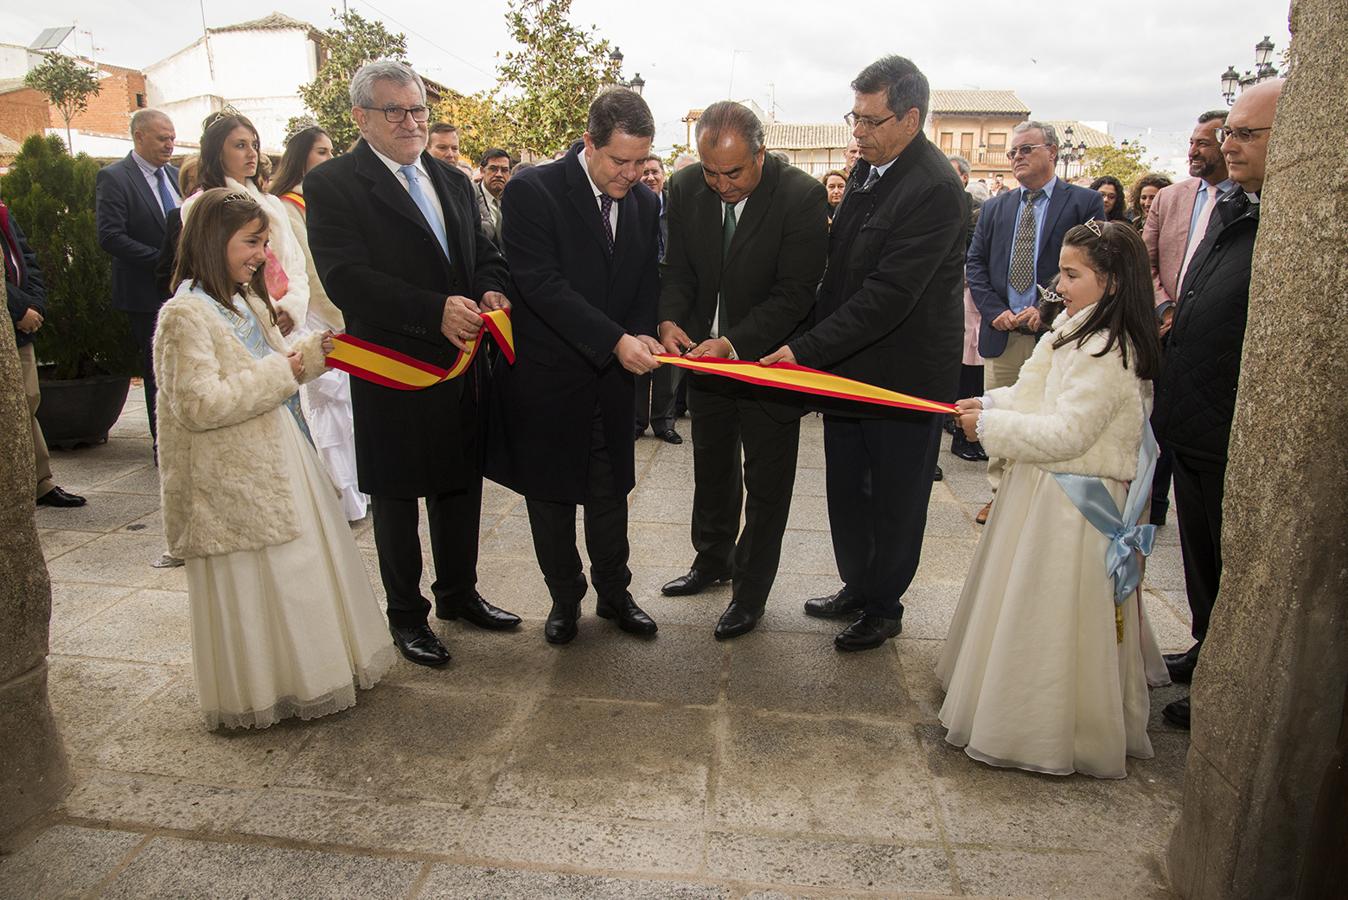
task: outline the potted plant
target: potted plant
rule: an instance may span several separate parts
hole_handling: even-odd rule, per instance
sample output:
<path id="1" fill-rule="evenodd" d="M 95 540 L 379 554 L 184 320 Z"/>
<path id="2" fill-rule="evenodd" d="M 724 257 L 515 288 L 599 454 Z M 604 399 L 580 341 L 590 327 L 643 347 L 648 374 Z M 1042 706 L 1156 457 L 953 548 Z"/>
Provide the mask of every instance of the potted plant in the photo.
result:
<path id="1" fill-rule="evenodd" d="M 139 363 L 123 316 L 112 309 L 110 301 L 110 260 L 98 245 L 95 212 L 95 178 L 100 165 L 84 153 L 72 158 L 59 137 L 34 135 L 27 140 L 9 172 L 0 183 L 0 194 L 25 232 L 42 272 L 46 286 L 48 314 L 35 342 L 40 374 L 42 401 L 37 414 L 48 444 L 68 448 L 81 443 L 103 443 L 121 412 Z"/>

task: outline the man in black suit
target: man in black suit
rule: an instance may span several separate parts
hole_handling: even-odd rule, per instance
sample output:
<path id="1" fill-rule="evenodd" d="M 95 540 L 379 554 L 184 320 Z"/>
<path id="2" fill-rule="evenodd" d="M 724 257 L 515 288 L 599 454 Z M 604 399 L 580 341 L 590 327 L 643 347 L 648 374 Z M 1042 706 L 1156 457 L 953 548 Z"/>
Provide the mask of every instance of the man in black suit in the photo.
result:
<path id="1" fill-rule="evenodd" d="M 764 152 L 764 127 L 752 111 L 738 103 L 723 100 L 704 109 L 695 129 L 701 165 L 689 167 L 672 178 L 669 204 L 670 242 L 662 273 L 660 338 L 667 352 L 701 356 L 756 359 L 779 347 L 799 331 L 809 314 L 826 259 L 828 235 L 827 193 L 820 181 Z M 694 448 L 693 548 L 698 552 L 688 573 L 665 584 L 661 592 L 671 596 L 695 594 L 717 580 L 732 580 L 732 600 L 714 629 L 717 639 L 731 638 L 751 631 L 761 617 L 777 570 L 794 484 L 802 406 L 791 395 L 724 379 L 691 374 L 688 389 Z M 745 525 L 739 532 L 743 504 Z"/>
<path id="2" fill-rule="evenodd" d="M 761 361 L 768 365 L 783 360 L 832 372 L 878 386 L 939 401 L 954 401 L 962 355 L 963 325 L 963 266 L 969 200 L 946 157 L 922 132 L 930 96 L 927 79 L 908 59 L 890 55 L 865 68 L 851 85 L 856 95 L 847 119 L 862 151 L 832 225 L 827 266 L 818 294 L 813 327 Z M 854 621 L 834 638 L 837 650 L 848 651 L 876 648 L 900 632 L 904 595 L 918 565 L 942 421 L 934 414 L 851 405 L 825 416 L 826 490 L 833 545 L 843 588 L 834 595 L 805 602 L 806 614 Z"/>
<path id="3" fill-rule="evenodd" d="M 363 136 L 353 151 L 312 170 L 305 180 L 309 241 L 324 288 L 345 316 L 348 333 L 447 369 L 468 340 L 482 335 L 481 309 L 506 308 L 507 273 L 503 259 L 482 228 L 471 183 L 461 172 L 427 154 L 425 87 L 417 74 L 406 65 L 381 59 L 358 70 L 351 83 L 352 114 Z M 430 605 L 421 594 L 422 557 L 418 535 L 418 499 L 425 497 L 436 576 L 433 588 L 437 616 L 491 629 L 514 628 L 520 619 L 489 604 L 475 589 L 482 482 L 479 413 L 483 371 L 479 358 L 462 376 L 423 390 L 404 391 L 353 378 L 351 384 L 360 490 L 371 495 L 374 534 L 392 634 L 401 653 L 412 662 L 433 666 L 447 663 L 450 654 L 426 623 Z"/>
<path id="4" fill-rule="evenodd" d="M 165 216 L 181 205 L 177 168 L 169 164 L 177 137 L 171 120 L 159 110 L 141 109 L 131 117 L 133 149 L 127 157 L 100 170 L 96 177 L 96 217 L 100 247 L 112 256 L 112 306 L 127 314 L 130 332 L 141 355 L 144 391 L 152 438 L 157 437 L 155 411 L 157 393 L 152 361 L 152 342 L 158 311 L 163 299 L 155 283 L 155 269 L 165 237 Z"/>
<path id="5" fill-rule="evenodd" d="M 545 627 L 545 640 L 559 644 L 573 640 L 587 585 L 576 546 L 576 506 L 581 503 L 598 612 L 632 634 L 653 635 L 658 627 L 631 598 L 626 496 L 635 484 L 633 441 L 634 376 L 655 370 L 660 346 L 653 336 L 658 298 L 658 201 L 640 181 L 640 160 L 646 157 L 656 129 L 648 105 L 632 91 L 615 87 L 591 103 L 586 131 L 559 162 L 526 170 L 510 180 L 503 194 L 503 239 L 514 286 L 513 325 L 518 347 L 514 366 L 501 366 L 494 387 L 493 427 L 488 458 L 488 476 L 525 496 L 535 552 L 554 603 Z"/>
<path id="6" fill-rule="evenodd" d="M 1004 192 L 983 205 L 967 256 L 967 278 L 971 296 L 981 315 L 979 353 L 985 358 L 984 389 L 1013 385 L 1046 325 L 1040 321 L 1038 285 L 1047 286 L 1058 272 L 1058 257 L 1067 230 L 1092 219 L 1104 219 L 1103 202 L 1098 192 L 1056 178 L 1059 141 L 1054 125 L 1030 120 L 1014 127 L 1008 157 L 1021 188 Z M 988 462 L 988 479 L 995 495 L 1007 461 L 995 457 Z M 993 504 L 991 500 L 977 515 L 976 522 L 984 523 Z"/>

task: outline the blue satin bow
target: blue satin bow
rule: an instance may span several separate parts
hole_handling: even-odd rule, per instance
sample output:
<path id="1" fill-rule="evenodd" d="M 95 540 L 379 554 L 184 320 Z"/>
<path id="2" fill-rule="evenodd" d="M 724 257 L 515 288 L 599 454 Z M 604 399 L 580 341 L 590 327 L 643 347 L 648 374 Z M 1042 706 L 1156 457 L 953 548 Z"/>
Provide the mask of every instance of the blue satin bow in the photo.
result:
<path id="1" fill-rule="evenodd" d="M 1057 473 L 1052 474 L 1073 503 L 1091 524 L 1109 539 L 1106 554 L 1106 569 L 1113 581 L 1116 606 L 1121 604 L 1139 587 L 1142 571 L 1139 555 L 1149 557 L 1154 545 L 1155 525 L 1138 525 L 1144 504 L 1150 499 L 1152 481 L 1159 450 L 1149 423 L 1145 427 L 1139 450 L 1137 474 L 1130 485 L 1122 515 L 1102 479 L 1097 477 Z"/>

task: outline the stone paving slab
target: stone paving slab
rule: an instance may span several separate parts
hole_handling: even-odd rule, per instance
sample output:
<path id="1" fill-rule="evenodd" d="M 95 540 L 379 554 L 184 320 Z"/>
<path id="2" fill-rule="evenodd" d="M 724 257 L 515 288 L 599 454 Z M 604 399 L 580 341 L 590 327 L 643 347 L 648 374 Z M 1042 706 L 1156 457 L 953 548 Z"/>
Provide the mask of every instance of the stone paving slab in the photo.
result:
<path id="1" fill-rule="evenodd" d="M 480 582 L 484 595 L 526 619 L 514 634 L 485 633 L 456 622 L 431 622 L 454 656 L 443 671 L 399 663 L 353 710 L 310 722 L 287 721 L 261 732 L 207 733 L 201 724 L 192 676 L 184 573 L 149 567 L 164 548 L 143 406 L 135 395 L 105 446 L 53 453 L 58 483 L 91 497 L 85 510 L 39 510 L 40 534 L 53 582 L 51 697 L 73 759 L 76 785 L 62 806 L 32 830 L 17 853 L 0 859 L 0 897 L 141 897 L 244 894 L 273 897 L 472 897 L 1167 896 L 1162 851 L 1177 814 L 1189 737 L 1162 724 L 1158 710 L 1184 688 L 1154 690 L 1151 732 L 1156 758 L 1130 761 L 1127 780 L 1105 781 L 990 769 L 945 743 L 935 666 L 980 529 L 972 520 L 988 496 L 984 467 L 941 453 L 945 481 L 933 485 L 921 566 L 907 597 L 904 635 L 873 653 L 838 654 L 830 641 L 839 624 L 803 616 L 800 601 L 837 590 L 824 491 L 822 427 L 806 417 L 782 566 L 758 630 L 732 642 L 716 642 L 710 632 L 731 594 L 725 585 L 691 598 L 663 598 L 658 587 L 689 566 L 693 449 L 646 437 L 637 444 L 638 484 L 630 499 L 634 597 L 662 626 L 655 639 L 637 640 L 594 616 L 591 591 L 577 640 L 566 648 L 545 645 L 540 631 L 550 603 L 535 561 L 522 498 L 492 484 L 484 491 Z M 1180 651 L 1190 638 L 1173 520 L 1148 565 L 1144 599 L 1162 647 Z M 369 520 L 353 528 L 374 585 L 379 581 Z M 427 553 L 426 590 L 434 576 Z"/>

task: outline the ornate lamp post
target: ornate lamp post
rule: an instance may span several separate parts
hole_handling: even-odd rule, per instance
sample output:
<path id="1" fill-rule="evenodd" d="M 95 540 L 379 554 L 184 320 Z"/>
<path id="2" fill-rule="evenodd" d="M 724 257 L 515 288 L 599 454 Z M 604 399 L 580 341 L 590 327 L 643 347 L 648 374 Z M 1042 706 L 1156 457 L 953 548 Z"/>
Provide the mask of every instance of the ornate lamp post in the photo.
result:
<path id="1" fill-rule="evenodd" d="M 1064 179 L 1070 177 L 1071 167 L 1084 159 L 1086 148 L 1084 140 L 1074 146 L 1072 140 L 1074 133 L 1073 127 L 1069 125 L 1064 130 L 1065 141 L 1059 149 L 1059 161 L 1062 165 Z"/>
<path id="2" fill-rule="evenodd" d="M 1232 65 L 1220 76 L 1221 92 L 1228 106 L 1233 104 L 1238 89 L 1242 91 L 1249 86 L 1277 77 L 1279 71 L 1269 62 L 1275 46 L 1267 34 L 1263 39 L 1255 45 L 1255 66 L 1253 71 L 1246 71 L 1242 76 Z"/>
<path id="3" fill-rule="evenodd" d="M 624 79 L 621 73 L 624 56 L 616 46 L 609 56 L 610 61 L 614 64 L 614 68 L 617 74 L 615 84 L 630 89 L 640 95 L 644 89 L 645 81 L 638 72 L 631 80 Z"/>

